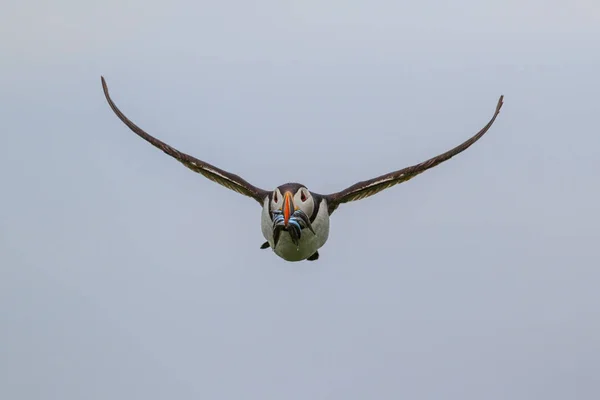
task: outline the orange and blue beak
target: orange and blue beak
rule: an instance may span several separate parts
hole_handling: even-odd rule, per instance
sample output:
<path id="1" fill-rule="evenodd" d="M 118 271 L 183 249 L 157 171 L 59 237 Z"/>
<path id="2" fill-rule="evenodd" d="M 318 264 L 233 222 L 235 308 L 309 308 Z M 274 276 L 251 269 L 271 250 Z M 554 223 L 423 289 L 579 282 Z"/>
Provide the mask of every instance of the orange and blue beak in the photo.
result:
<path id="1" fill-rule="evenodd" d="M 295 210 L 295 209 L 292 192 L 286 191 L 284 195 L 283 205 L 282 207 L 282 211 L 284 219 L 284 226 L 287 227 L 289 222 L 290 217 L 291 217 Z"/>

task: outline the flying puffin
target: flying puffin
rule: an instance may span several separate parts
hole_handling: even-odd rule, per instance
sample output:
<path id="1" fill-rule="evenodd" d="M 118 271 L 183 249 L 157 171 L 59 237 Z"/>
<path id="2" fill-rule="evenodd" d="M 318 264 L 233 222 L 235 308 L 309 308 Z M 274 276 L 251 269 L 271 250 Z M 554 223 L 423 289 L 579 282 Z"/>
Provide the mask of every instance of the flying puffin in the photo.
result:
<path id="1" fill-rule="evenodd" d="M 499 98 L 494 114 L 488 123 L 476 134 L 458 146 L 444 153 L 418 164 L 385 174 L 369 180 L 359 182 L 341 191 L 330 194 L 319 194 L 298 183 L 286 183 L 270 191 L 254 186 L 239 176 L 216 167 L 178 150 L 145 132 L 122 113 L 111 99 L 105 79 L 101 77 L 104 94 L 111 108 L 120 120 L 139 136 L 194 171 L 219 184 L 255 200 L 262 206 L 261 228 L 266 241 L 261 245 L 261 249 L 271 248 L 278 256 L 288 261 L 315 260 L 319 258 L 319 250 L 327 241 L 329 234 L 330 216 L 340 204 L 363 199 L 395 185 L 406 181 L 464 151 L 483 136 L 493 124 L 503 104 L 503 95 Z"/>

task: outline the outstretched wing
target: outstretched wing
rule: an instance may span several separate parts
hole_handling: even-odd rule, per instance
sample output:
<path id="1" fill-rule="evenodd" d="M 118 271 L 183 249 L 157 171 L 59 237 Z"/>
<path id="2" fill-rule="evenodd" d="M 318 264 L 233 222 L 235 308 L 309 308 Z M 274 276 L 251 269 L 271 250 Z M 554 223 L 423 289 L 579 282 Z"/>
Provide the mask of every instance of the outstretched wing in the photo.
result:
<path id="1" fill-rule="evenodd" d="M 436 166 L 441 163 L 464 151 L 483 136 L 493 124 L 503 104 L 503 96 L 500 96 L 493 117 L 479 132 L 469 139 L 456 147 L 446 152 L 421 163 L 368 180 L 357 183 L 339 192 L 331 194 L 325 196 L 329 207 L 330 214 L 340 205 L 338 204 L 359 200 L 371 196 L 381 191 L 408 180 L 425 171 Z"/>
<path id="2" fill-rule="evenodd" d="M 110 97 L 107 85 L 103 76 L 101 78 L 102 84 L 105 96 L 110 106 L 119 119 L 129 127 L 136 134 L 164 152 L 177 160 L 190 169 L 203 175 L 209 179 L 225 187 L 242 194 L 253 198 L 262 205 L 265 198 L 269 192 L 254 186 L 238 176 L 218 168 L 208 163 L 187 154 L 181 152 L 149 134 L 132 122 L 119 110 Z"/>

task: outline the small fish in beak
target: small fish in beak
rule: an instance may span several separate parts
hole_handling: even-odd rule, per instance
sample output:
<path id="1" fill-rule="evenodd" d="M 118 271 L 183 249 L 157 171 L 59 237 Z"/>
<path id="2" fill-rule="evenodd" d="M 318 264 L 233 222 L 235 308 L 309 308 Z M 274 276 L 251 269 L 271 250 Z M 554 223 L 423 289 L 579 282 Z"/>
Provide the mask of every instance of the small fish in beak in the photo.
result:
<path id="1" fill-rule="evenodd" d="M 295 210 L 287 219 L 287 223 L 286 224 L 285 212 L 286 202 L 284 201 L 283 211 L 280 210 L 273 212 L 273 235 L 274 247 L 276 247 L 281 235 L 281 231 L 288 231 L 293 243 L 297 246 L 299 246 L 299 242 L 301 238 L 303 229 L 307 228 L 314 234 L 316 234 L 311 224 L 309 217 L 300 209 Z"/>
<path id="2" fill-rule="evenodd" d="M 283 222 L 282 223 L 275 226 L 274 225 L 273 234 L 273 238 L 274 244 L 273 248 L 275 248 L 277 245 L 279 241 L 281 234 L 281 233 L 284 229 Z"/>
<path id="3" fill-rule="evenodd" d="M 316 234 L 311 224 L 309 217 L 302 210 L 298 209 L 293 214 L 292 218 L 300 222 L 301 229 L 302 228 L 307 228 L 314 234 Z"/>
<path id="4" fill-rule="evenodd" d="M 302 234 L 301 229 L 300 223 L 293 218 L 289 220 L 289 224 L 287 228 L 293 243 L 295 244 L 298 249 L 299 246 L 299 242 Z"/>

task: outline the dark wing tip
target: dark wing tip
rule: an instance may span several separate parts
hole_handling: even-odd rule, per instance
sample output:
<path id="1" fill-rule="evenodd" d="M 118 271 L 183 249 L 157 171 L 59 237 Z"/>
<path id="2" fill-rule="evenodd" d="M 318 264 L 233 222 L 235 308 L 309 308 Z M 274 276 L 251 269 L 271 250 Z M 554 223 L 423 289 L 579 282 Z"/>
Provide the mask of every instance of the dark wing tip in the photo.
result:
<path id="1" fill-rule="evenodd" d="M 498 101 L 498 102 L 495 113 L 498 114 L 503 105 L 504 95 L 501 95 Z"/>
<path id="2" fill-rule="evenodd" d="M 104 93 L 107 98 L 111 97 L 109 96 L 107 84 L 105 79 L 101 74 L 101 81 Z"/>

